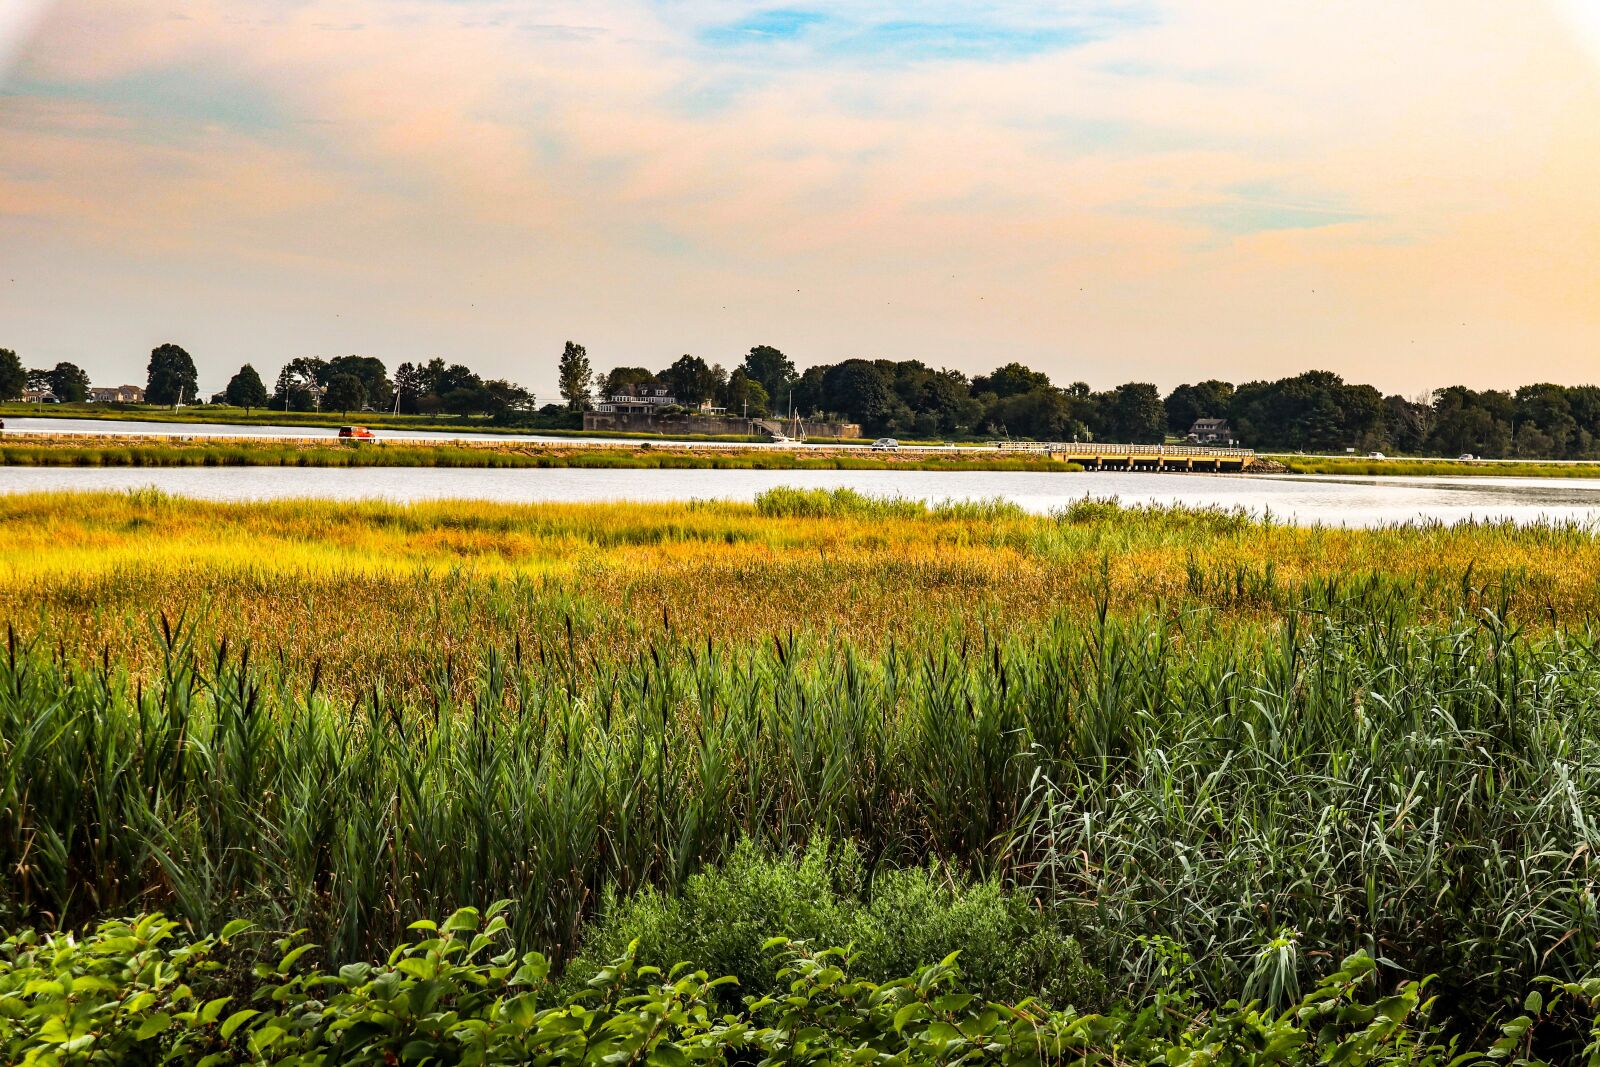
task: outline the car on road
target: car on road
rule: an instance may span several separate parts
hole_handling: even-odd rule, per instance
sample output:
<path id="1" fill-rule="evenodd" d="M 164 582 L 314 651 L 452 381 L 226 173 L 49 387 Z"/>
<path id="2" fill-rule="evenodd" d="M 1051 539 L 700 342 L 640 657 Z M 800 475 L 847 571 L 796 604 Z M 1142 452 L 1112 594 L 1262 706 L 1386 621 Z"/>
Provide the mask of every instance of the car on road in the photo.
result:
<path id="1" fill-rule="evenodd" d="M 1472 453 L 1463 453 L 1457 459 L 1461 461 L 1474 461 L 1476 458 Z"/>
<path id="2" fill-rule="evenodd" d="M 337 434 L 340 439 L 363 441 L 372 441 L 376 439 L 375 435 L 367 426 L 342 426 Z"/>
<path id="3" fill-rule="evenodd" d="M 1384 453 L 1377 451 L 1368 452 L 1366 458 L 1371 459 L 1385 459 L 1386 457 Z"/>
<path id="4" fill-rule="evenodd" d="M 899 447 L 899 442 L 895 439 L 886 437 L 878 439 L 870 446 L 873 451 L 897 451 Z"/>

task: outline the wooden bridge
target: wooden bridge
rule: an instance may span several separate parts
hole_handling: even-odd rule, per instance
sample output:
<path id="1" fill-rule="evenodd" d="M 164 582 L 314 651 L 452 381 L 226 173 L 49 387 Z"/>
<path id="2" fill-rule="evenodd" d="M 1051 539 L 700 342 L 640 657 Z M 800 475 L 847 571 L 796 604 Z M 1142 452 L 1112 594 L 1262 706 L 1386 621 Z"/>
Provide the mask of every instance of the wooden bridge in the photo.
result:
<path id="1" fill-rule="evenodd" d="M 1256 453 L 1248 449 L 1103 443 L 997 442 L 994 447 L 1005 452 L 1047 453 L 1051 458 L 1079 463 L 1089 470 L 1149 471 L 1198 471 L 1211 472 L 1242 471 L 1254 464 Z"/>

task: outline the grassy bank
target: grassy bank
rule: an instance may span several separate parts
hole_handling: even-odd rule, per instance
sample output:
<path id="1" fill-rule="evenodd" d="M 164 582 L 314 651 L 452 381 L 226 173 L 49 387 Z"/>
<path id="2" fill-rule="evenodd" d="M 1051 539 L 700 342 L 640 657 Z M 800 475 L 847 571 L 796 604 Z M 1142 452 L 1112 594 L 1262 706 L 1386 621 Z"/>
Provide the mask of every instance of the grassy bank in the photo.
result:
<path id="1" fill-rule="evenodd" d="M 241 915 L 275 931 L 305 928 L 333 962 L 376 957 L 416 920 L 487 900 L 513 899 L 508 938 L 562 962 L 635 931 L 739 930 L 765 937 L 785 884 L 765 874 L 698 892 L 691 881 L 743 848 L 783 856 L 831 838 L 860 857 L 824 879 L 868 910 L 880 879 L 936 863 L 938 885 L 996 885 L 1044 925 L 989 939 L 1012 952 L 1044 935 L 1080 946 L 1082 964 L 1124 1000 L 1175 974 L 1214 1004 L 1252 990 L 1285 1006 L 1340 957 L 1361 950 L 1386 960 L 1384 983 L 1435 974 L 1440 1016 L 1464 1033 L 1513 1008 L 1538 973 L 1576 979 L 1600 965 L 1599 846 L 1600 544 L 1586 530 L 1485 525 L 1324 531 L 1257 523 L 1237 514 L 1083 504 L 1048 518 L 1000 504 L 940 507 L 784 490 L 751 505 L 588 506 L 209 504 L 142 494 L 0 497 L 0 615 L 11 627 L 0 665 L 0 917 L 45 924 L 160 906 L 200 933 Z"/>
<path id="2" fill-rule="evenodd" d="M 284 441 L 255 439 L 104 440 L 80 436 L 44 437 L 32 435 L 0 439 L 0 466 L 71 467 L 174 467 L 211 466 L 376 467 L 665 469 L 1012 471 L 1075 472 L 1083 467 L 1038 456 L 1002 455 L 988 452 L 924 453 L 869 452 L 859 449 L 723 449 L 694 451 L 668 447 L 608 445 L 604 447 L 506 442 L 425 443 L 393 441 L 361 442 Z"/>
<path id="3" fill-rule="evenodd" d="M 583 439 L 650 440 L 662 435 L 583 430 L 575 427 L 512 426 L 499 424 L 486 417 L 404 415 L 372 412 L 346 413 L 316 412 L 291 412 L 262 408 L 248 410 L 224 405 L 195 405 L 179 409 L 135 404 L 80 404 L 36 405 L 0 402 L 0 419 L 11 417 L 136 421 L 172 425 L 278 426 L 316 428 L 336 428 L 354 423 L 377 429 L 447 432 L 466 432 L 489 435 L 537 435 Z M 762 436 L 696 435 L 696 439 L 729 443 L 751 443 L 767 440 Z"/>
<path id="4" fill-rule="evenodd" d="M 1579 478 L 1600 479 L 1600 464 L 1527 461 L 1471 461 L 1447 459 L 1382 459 L 1296 456 L 1279 454 L 1269 457 L 1283 464 L 1287 473 L 1356 476 Z"/>

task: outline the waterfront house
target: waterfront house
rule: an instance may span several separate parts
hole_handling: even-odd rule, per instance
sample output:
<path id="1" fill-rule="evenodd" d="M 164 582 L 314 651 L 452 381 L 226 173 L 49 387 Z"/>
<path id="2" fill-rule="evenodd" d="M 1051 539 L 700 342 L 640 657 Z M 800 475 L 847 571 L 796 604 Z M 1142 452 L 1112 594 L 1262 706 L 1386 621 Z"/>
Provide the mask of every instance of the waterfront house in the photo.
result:
<path id="1" fill-rule="evenodd" d="M 595 408 L 597 412 L 621 414 L 650 414 L 678 404 L 678 400 L 666 387 L 653 384 L 623 386 L 615 395 L 601 397 Z"/>
<path id="2" fill-rule="evenodd" d="M 122 385 L 114 387 L 91 387 L 88 392 L 88 398 L 91 402 L 102 403 L 144 403 L 144 388 L 134 385 Z"/>
<path id="3" fill-rule="evenodd" d="M 1187 436 L 1189 442 L 1198 445 L 1225 447 L 1232 447 L 1237 443 L 1233 432 L 1227 420 L 1215 418 L 1200 418 L 1193 423 Z"/>

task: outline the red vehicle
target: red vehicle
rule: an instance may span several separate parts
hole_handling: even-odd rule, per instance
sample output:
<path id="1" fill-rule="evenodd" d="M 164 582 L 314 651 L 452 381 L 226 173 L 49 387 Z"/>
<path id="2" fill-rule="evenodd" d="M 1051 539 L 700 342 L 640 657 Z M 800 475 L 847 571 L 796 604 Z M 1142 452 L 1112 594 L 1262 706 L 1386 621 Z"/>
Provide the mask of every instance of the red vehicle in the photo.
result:
<path id="1" fill-rule="evenodd" d="M 338 438 L 361 441 L 371 441 L 376 439 L 372 431 L 368 427 L 358 425 L 341 427 L 338 433 Z"/>

